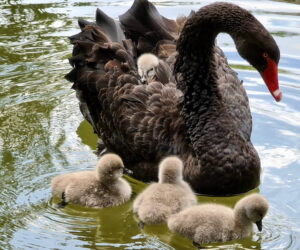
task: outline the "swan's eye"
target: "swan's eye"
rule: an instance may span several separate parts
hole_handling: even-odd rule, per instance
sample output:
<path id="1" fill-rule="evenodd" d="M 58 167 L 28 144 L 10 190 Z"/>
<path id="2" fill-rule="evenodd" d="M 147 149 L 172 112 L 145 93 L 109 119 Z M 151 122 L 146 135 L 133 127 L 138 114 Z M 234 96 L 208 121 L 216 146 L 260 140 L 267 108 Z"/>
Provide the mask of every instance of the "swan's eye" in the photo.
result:
<path id="1" fill-rule="evenodd" d="M 264 58 L 268 58 L 269 57 L 268 53 L 264 52 L 262 55 Z"/>

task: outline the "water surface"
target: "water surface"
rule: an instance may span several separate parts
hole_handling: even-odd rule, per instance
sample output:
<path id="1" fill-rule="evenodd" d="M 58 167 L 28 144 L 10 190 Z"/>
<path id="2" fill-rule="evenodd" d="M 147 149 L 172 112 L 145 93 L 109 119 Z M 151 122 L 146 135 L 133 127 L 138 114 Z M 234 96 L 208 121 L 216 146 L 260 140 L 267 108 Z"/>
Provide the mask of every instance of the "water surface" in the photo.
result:
<path id="1" fill-rule="evenodd" d="M 64 79 L 64 75 L 71 69 L 66 58 L 70 57 L 72 48 L 67 37 L 78 32 L 77 19 L 82 18 L 93 21 L 96 8 L 100 8 L 114 18 L 128 9 L 133 1 L 106 1 L 25 0 L 0 2 L 0 195 L 0 249 L 81 249 L 88 248 L 111 249 L 115 248 L 128 249 L 193 249 L 191 241 L 184 239 L 169 232 L 166 225 L 147 226 L 142 230 L 138 229 L 136 216 L 131 212 L 132 201 L 120 207 L 99 210 L 70 205 L 63 209 L 56 208 L 59 200 L 51 195 L 50 181 L 53 176 L 64 173 L 89 169 L 93 169 L 97 160 L 95 153 L 97 139 L 93 134 L 91 127 L 82 117 L 74 91 L 70 89 L 71 84 Z M 221 34 L 218 38 L 218 43 L 223 49 L 244 83 L 248 93 L 253 117 L 253 127 L 252 140 L 261 158 L 263 168 L 260 187 L 254 191 L 265 195 L 270 203 L 270 210 L 264 221 L 264 227 L 262 232 L 255 231 L 251 237 L 223 244 L 210 244 L 207 248 L 225 249 L 300 249 L 300 104 L 300 5 L 285 2 L 265 1 L 232 1 L 249 10 L 271 31 L 281 50 L 280 71 L 279 79 L 283 95 L 283 102 L 275 103 L 259 75 L 238 55 L 230 36 Z M 162 0 L 154 2 L 162 14 L 170 18 L 175 18 L 181 14 L 188 14 L 191 9 L 195 10 L 212 1 L 171 1 Z M 233 206 L 242 196 L 225 198 L 199 197 L 199 202 L 210 201 Z M 134 191 L 134 196 L 144 188 L 145 184 L 129 178 Z"/>

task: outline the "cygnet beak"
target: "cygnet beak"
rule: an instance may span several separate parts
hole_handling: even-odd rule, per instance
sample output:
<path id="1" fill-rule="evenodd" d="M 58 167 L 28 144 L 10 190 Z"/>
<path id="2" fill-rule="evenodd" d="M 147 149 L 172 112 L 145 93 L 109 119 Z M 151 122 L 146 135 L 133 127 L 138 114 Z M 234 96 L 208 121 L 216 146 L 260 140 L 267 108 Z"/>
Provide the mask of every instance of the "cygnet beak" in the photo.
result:
<path id="1" fill-rule="evenodd" d="M 259 231 L 262 231 L 262 220 L 260 220 L 256 222 L 257 227 Z"/>
<path id="2" fill-rule="evenodd" d="M 141 80 L 142 84 L 145 84 L 147 80 L 144 75 L 143 77 L 142 75 Z"/>

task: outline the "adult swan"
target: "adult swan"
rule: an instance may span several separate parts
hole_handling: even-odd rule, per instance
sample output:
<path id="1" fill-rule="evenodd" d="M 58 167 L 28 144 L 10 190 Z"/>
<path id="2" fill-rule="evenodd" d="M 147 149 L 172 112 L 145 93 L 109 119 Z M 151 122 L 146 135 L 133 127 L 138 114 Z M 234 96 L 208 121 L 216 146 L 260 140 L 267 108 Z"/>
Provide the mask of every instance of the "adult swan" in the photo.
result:
<path id="1" fill-rule="evenodd" d="M 196 192 L 211 195 L 227 195 L 245 192 L 258 186 L 260 179 L 260 159 L 250 140 L 252 120 L 247 97 L 243 86 L 237 75 L 229 66 L 223 53 L 215 44 L 215 39 L 219 32 L 226 32 L 233 38 L 239 54 L 258 70 L 274 98 L 279 101 L 282 95 L 279 89 L 277 68 L 280 52 L 273 38 L 260 22 L 247 11 L 235 5 L 226 3 L 217 3 L 206 6 L 191 14 L 187 19 L 181 18 L 174 22 L 161 16 L 152 4 L 145 0 L 136 0 L 131 8 L 119 18 L 121 23 L 116 22 L 98 9 L 95 23 L 79 20 L 82 32 L 69 38 L 74 45 L 72 58 L 69 60 L 74 69 L 65 77 L 74 83 L 73 87 L 77 93 L 81 111 L 109 150 L 120 155 L 133 177 L 145 181 L 155 180 L 157 176 L 157 164 L 165 155 L 176 154 L 184 160 L 184 179 L 190 183 Z M 172 70 L 175 83 L 163 83 L 156 81 L 149 84 L 142 84 L 136 68 L 136 60 L 139 54 L 150 51 L 167 62 Z"/>

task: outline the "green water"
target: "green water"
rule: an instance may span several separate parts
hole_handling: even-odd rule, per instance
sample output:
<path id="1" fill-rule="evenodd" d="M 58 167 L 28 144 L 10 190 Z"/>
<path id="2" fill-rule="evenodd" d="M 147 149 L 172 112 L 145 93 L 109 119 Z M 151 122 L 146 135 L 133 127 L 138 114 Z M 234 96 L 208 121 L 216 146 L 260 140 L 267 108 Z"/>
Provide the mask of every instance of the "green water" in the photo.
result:
<path id="1" fill-rule="evenodd" d="M 134 192 L 131 202 L 119 207 L 97 210 L 74 205 L 70 205 L 61 210 L 56 207 L 60 200 L 51 196 L 50 180 L 54 176 L 64 173 L 94 168 L 97 160 L 95 153 L 97 140 L 89 124 L 83 120 L 74 91 L 70 89 L 71 84 L 63 78 L 70 69 L 67 58 L 71 55 L 72 48 L 67 37 L 80 31 L 76 22 L 79 17 L 93 20 L 96 8 L 100 8 L 114 18 L 128 9 L 133 1 L 109 1 L 25 0 L 23 1 L 0 1 L 0 192 L 0 249 L 134 249 L 193 249 L 192 242 L 172 234 L 165 225 L 147 226 L 142 230 L 138 229 L 136 216 L 131 212 L 132 200 L 145 186 L 142 182 L 128 178 L 133 188 Z M 223 244 L 211 244 L 207 248 L 228 249 L 300 249 L 300 142 L 300 9 L 300 5 L 276 1 L 232 1 L 250 10 L 271 31 L 280 47 L 282 55 L 279 67 L 280 73 L 279 79 L 284 98 L 281 103 L 275 103 L 265 87 L 258 73 L 246 64 L 237 54 L 232 41 L 227 35 L 219 35 L 218 41 L 246 86 L 253 115 L 253 131 L 252 140 L 261 158 L 263 169 L 260 188 L 253 191 L 263 193 L 270 202 L 270 210 L 264 221 L 263 232 L 255 232 L 248 238 Z M 191 9 L 196 9 L 212 1 L 161 1 L 154 1 L 160 12 L 170 18 L 175 18 L 180 14 L 188 14 Z M 225 198 L 199 197 L 199 202 L 211 201 L 233 206 L 240 196 Z"/>

